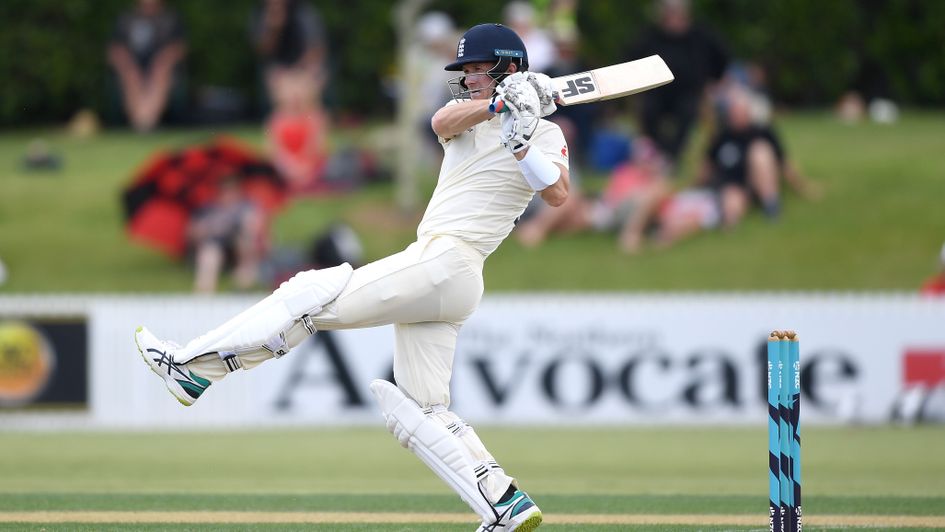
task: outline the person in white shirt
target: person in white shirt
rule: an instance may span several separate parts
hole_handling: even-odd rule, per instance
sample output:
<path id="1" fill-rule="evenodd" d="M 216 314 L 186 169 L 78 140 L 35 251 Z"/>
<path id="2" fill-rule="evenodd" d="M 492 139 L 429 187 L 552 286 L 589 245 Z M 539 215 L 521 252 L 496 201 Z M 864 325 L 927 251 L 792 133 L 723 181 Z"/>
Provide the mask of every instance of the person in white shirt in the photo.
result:
<path id="1" fill-rule="evenodd" d="M 271 358 L 279 358 L 318 330 L 359 328 L 393 324 L 395 329 L 394 384 L 376 379 L 370 386 L 387 420 L 388 429 L 467 502 L 482 519 L 481 531 L 534 530 L 543 520 L 538 507 L 493 458 L 471 427 L 450 410 L 449 385 L 457 336 L 465 320 L 475 311 L 483 294 L 483 262 L 509 234 L 535 192 L 553 207 L 563 204 L 569 194 L 568 149 L 559 126 L 542 119 L 556 110 L 550 79 L 542 74 L 528 72 L 528 57 L 523 42 L 510 28 L 497 24 L 480 24 L 468 30 L 458 42 L 456 60 L 445 69 L 462 73 L 451 82 L 455 98 L 434 114 L 431 124 L 443 147 L 444 157 L 437 185 L 417 231 L 417 240 L 403 251 L 354 270 L 348 265 L 300 272 L 266 298 L 215 329 L 182 346 L 161 340 L 141 326 L 134 337 L 144 360 L 182 404 L 191 405 L 215 381 L 238 369 L 249 369 Z"/>
<path id="2" fill-rule="evenodd" d="M 548 32 L 539 24 L 538 15 L 532 3 L 525 1 L 518 0 L 507 3 L 503 10 L 504 23 L 521 37 L 528 51 L 530 68 L 540 72 L 546 71 L 555 62 L 557 51 L 555 44 Z"/>

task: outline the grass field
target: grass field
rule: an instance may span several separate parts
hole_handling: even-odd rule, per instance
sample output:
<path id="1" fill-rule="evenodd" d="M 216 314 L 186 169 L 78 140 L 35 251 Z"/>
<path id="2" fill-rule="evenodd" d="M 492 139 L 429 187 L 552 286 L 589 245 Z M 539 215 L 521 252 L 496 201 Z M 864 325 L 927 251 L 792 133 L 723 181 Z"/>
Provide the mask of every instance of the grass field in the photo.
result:
<path id="1" fill-rule="evenodd" d="M 942 173 L 945 168 L 945 114 L 908 112 L 897 125 L 842 125 L 826 114 L 804 113 L 783 117 L 780 127 L 790 153 L 808 176 L 824 185 L 826 197 L 811 204 L 789 196 L 782 219 L 773 225 L 756 216 L 731 233 L 705 235 L 667 251 L 650 251 L 633 258 L 617 254 L 613 235 L 597 234 L 555 239 L 536 251 L 527 251 L 510 239 L 489 261 L 486 272 L 488 290 L 712 290 L 757 289 L 915 290 L 936 268 L 936 255 L 942 243 L 945 212 L 941 207 Z M 10 269 L 10 279 L 0 290 L 7 292 L 114 291 L 189 291 L 191 274 L 183 266 L 129 242 L 123 232 L 119 195 L 136 167 L 156 149 L 177 147 L 205 139 L 218 131 L 172 131 L 143 136 L 111 131 L 89 140 L 74 139 L 56 130 L 5 133 L 0 139 L 0 256 Z M 379 184 L 351 196 L 296 201 L 274 224 L 277 245 L 302 247 L 332 220 L 343 219 L 353 224 L 365 241 L 368 258 L 377 258 L 401 249 L 413 236 L 417 215 L 401 215 L 392 208 L 392 186 Z M 65 168 L 58 174 L 30 174 L 18 166 L 31 138 L 44 137 L 65 159 Z M 257 127 L 229 132 L 255 143 L 260 141 Z M 591 188 L 601 184 L 591 176 Z M 347 135 L 368 135 L 364 130 Z"/>
<path id="2" fill-rule="evenodd" d="M 0 530 L 293 530 L 472 531 L 477 521 L 464 504 L 379 426 L 374 428 L 282 431 L 189 433 L 1 433 L 0 445 Z M 764 427 L 708 428 L 487 429 L 478 431 L 505 467 L 518 477 L 545 512 L 548 531 L 685 530 L 764 530 L 767 507 L 766 433 Z M 805 516 L 808 530 L 840 529 L 885 530 L 902 526 L 911 530 L 945 530 L 945 427 L 914 428 L 809 428 L 804 431 L 803 467 Z"/>
<path id="3" fill-rule="evenodd" d="M 0 425 L 0 530 L 168 530 L 473 531 L 478 523 L 468 508 L 408 452 L 400 448 L 380 424 L 375 428 L 189 432 L 10 432 Z M 781 128 L 790 151 L 806 174 L 825 185 L 826 197 L 811 204 L 789 195 L 781 221 L 772 224 L 755 215 L 733 232 L 704 235 L 665 252 L 649 250 L 636 258 L 618 255 L 613 235 L 598 234 L 559 238 L 529 252 L 510 239 L 488 262 L 485 272 L 488 290 L 914 290 L 934 270 L 945 227 L 941 180 L 945 166 L 945 113 L 909 113 L 895 126 L 844 126 L 823 113 L 785 116 Z M 767 507 L 767 433 L 762 427 L 479 429 L 480 434 L 500 461 L 543 508 L 548 531 L 682 530 L 686 531 L 765 530 Z M 176 147 L 206 139 L 213 131 L 169 131 L 141 137 L 114 131 L 84 141 L 48 130 L 5 133 L 0 137 L 0 254 L 11 273 L 0 294 L 66 292 L 182 292 L 190 290 L 191 274 L 184 266 L 128 241 L 121 218 L 120 193 L 134 169 L 156 149 Z M 909 428 L 888 427 L 804 428 L 803 456 L 804 502 L 806 530 L 945 530 L 945 426 Z M 277 245 L 299 247 L 335 219 L 347 220 L 361 234 L 371 260 L 400 249 L 412 239 L 418 214 L 402 215 L 392 208 L 392 186 L 380 183 L 348 196 L 295 201 L 273 224 Z M 31 138 L 44 137 L 65 157 L 65 169 L 57 174 L 30 174 L 17 164 Z M 257 127 L 229 132 L 256 144 L 260 141 Z M 590 176 L 588 185 L 600 188 L 600 177 Z"/>

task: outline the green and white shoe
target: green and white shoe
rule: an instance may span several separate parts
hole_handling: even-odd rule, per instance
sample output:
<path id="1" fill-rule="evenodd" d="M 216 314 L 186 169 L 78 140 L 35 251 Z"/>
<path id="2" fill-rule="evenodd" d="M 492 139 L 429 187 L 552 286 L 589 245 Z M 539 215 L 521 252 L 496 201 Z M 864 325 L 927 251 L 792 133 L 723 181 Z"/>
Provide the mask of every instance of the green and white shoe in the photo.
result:
<path id="1" fill-rule="evenodd" d="M 179 364 L 173 361 L 173 352 L 180 347 L 170 342 L 165 342 L 160 340 L 144 327 L 140 326 L 136 329 L 135 341 L 141 356 L 151 369 L 164 380 L 166 386 L 172 395 L 182 404 L 186 406 L 192 405 L 206 390 L 211 385 L 211 381 L 198 376 L 188 369 L 185 364 Z"/>
<path id="2" fill-rule="evenodd" d="M 491 523 L 484 521 L 477 530 L 477 532 L 529 532 L 538 528 L 542 522 L 542 513 L 526 492 L 516 489 L 512 495 L 493 505 L 495 513 L 495 520 Z"/>

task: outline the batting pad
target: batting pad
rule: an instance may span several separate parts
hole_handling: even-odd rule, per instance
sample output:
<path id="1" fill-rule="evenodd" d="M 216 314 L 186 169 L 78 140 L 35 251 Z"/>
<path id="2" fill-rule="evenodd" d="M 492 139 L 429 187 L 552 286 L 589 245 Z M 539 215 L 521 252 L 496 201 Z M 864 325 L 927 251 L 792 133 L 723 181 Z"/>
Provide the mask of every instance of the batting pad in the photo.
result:
<path id="1" fill-rule="evenodd" d="M 317 313 L 340 294 L 354 271 L 348 263 L 336 267 L 320 270 L 309 270 L 300 272 L 284 283 L 269 296 L 215 329 L 193 340 L 173 355 L 176 363 L 187 363 L 203 355 L 216 353 L 222 358 L 262 353 L 277 357 L 281 356 L 314 332 L 314 327 L 308 317 Z"/>
<path id="2" fill-rule="evenodd" d="M 395 436 L 402 446 L 410 450 L 439 477 L 443 480 L 486 522 L 496 521 L 496 513 L 481 488 L 472 465 L 474 461 L 463 443 L 438 421 L 426 415 L 416 402 L 405 396 L 400 389 L 388 381 L 377 379 L 370 384 L 370 388 L 381 408 L 388 430 Z"/>

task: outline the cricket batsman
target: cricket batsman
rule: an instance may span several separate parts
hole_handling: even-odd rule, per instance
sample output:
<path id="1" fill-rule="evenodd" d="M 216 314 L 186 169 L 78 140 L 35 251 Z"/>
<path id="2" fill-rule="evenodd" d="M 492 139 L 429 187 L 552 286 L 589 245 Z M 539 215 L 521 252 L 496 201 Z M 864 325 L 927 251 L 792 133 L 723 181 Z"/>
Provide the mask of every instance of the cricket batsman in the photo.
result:
<path id="1" fill-rule="evenodd" d="M 182 346 L 161 340 L 141 326 L 134 337 L 143 358 L 182 404 L 192 405 L 212 383 L 239 369 L 250 369 L 269 359 L 281 357 L 318 330 L 359 328 L 393 324 L 395 332 L 394 383 L 373 380 L 370 387 L 379 404 L 391 433 L 455 491 L 482 519 L 479 531 L 531 531 L 543 521 L 539 508 L 490 454 L 471 426 L 450 410 L 449 386 L 457 336 L 465 320 L 475 311 L 483 294 L 483 262 L 513 230 L 514 223 L 536 192 L 551 206 L 561 206 L 569 194 L 568 150 L 562 132 L 554 123 L 541 119 L 557 110 L 549 77 L 528 71 L 528 55 L 522 40 L 510 28 L 497 24 L 480 24 L 469 29 L 458 42 L 455 61 L 444 68 L 461 73 L 449 82 L 455 98 L 434 114 L 431 125 L 445 151 L 437 185 L 417 231 L 417 240 L 402 251 L 354 270 L 348 265 L 300 272 L 261 301 L 225 323 Z"/>

